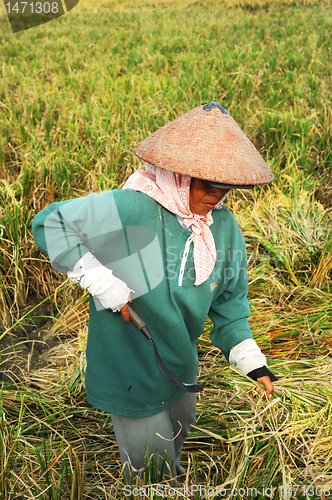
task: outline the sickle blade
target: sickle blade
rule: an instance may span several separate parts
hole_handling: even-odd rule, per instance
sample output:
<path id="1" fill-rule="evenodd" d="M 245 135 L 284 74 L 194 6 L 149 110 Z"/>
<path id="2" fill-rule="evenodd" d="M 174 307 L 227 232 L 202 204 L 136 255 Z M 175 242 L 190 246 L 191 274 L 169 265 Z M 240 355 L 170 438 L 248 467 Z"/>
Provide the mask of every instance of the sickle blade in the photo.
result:
<path id="1" fill-rule="evenodd" d="M 196 393 L 201 391 L 205 388 L 205 383 L 199 384 L 186 384 L 181 382 L 165 365 L 161 359 L 154 342 L 151 337 L 150 341 L 153 345 L 155 357 L 159 367 L 162 372 L 170 382 L 177 387 L 187 392 Z"/>
<path id="2" fill-rule="evenodd" d="M 162 372 L 171 383 L 180 389 L 187 392 L 196 393 L 201 391 L 205 388 L 205 383 L 199 384 L 186 384 L 180 381 L 166 366 L 161 359 L 154 341 L 151 334 L 146 326 L 144 322 L 130 303 L 127 303 L 131 321 L 145 336 L 149 340 L 153 346 L 155 358 L 159 367 Z"/>

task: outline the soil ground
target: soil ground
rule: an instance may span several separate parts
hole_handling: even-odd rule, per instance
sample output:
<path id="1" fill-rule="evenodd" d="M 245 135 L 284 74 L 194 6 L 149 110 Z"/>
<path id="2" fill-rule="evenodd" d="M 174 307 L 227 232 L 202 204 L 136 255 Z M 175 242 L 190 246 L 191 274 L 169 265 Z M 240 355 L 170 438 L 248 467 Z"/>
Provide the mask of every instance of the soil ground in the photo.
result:
<path id="1" fill-rule="evenodd" d="M 5 336 L 0 342 L 0 380 L 11 384 L 6 388 L 17 389 L 16 384 L 22 383 L 22 373 L 49 367 L 52 362 L 47 354 L 54 347 L 62 341 L 56 337 L 50 337 L 49 332 L 52 323 L 51 308 L 50 304 L 42 304 L 33 311 L 33 315 L 29 316 L 9 332 Z M 34 297 L 31 302 L 22 311 L 22 316 L 34 306 Z"/>

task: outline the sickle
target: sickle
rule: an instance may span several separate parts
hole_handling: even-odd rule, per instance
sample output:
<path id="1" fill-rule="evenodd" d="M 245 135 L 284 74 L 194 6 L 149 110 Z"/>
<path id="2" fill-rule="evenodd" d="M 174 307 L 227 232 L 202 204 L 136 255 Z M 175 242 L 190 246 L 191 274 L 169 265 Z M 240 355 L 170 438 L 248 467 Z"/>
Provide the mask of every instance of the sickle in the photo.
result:
<path id="1" fill-rule="evenodd" d="M 140 330 L 151 343 L 153 346 L 155 357 L 159 367 L 162 372 L 173 385 L 187 392 L 195 393 L 203 390 L 205 386 L 205 383 L 199 384 L 186 384 L 181 382 L 165 365 L 161 359 L 151 335 L 144 322 L 138 314 L 130 303 L 127 303 L 128 308 L 131 322 Z"/>

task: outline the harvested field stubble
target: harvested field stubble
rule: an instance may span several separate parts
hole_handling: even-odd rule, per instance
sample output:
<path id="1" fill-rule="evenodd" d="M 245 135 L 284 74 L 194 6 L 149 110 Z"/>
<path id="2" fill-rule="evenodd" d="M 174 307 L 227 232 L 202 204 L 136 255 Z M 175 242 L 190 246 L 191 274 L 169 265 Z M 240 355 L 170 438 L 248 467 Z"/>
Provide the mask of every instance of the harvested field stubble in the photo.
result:
<path id="1" fill-rule="evenodd" d="M 320 358 L 312 361 L 273 361 L 270 365 L 279 378 L 274 398 L 267 403 L 255 395 L 255 385 L 252 380 L 246 380 L 218 356 L 201 345 L 201 379 L 206 379 L 208 387 L 198 400 L 198 417 L 186 446 L 184 462 L 197 483 L 226 489 L 257 488 L 257 498 L 264 498 L 261 488 L 269 486 L 279 487 L 285 484 L 309 484 L 322 485 L 331 483 L 331 385 L 332 364 L 330 360 Z M 0 429 L 2 449 L 7 451 L 2 460 L 3 490 L 11 493 L 7 498 L 14 498 L 17 493 L 22 498 L 36 498 L 47 486 L 53 492 L 51 498 L 72 498 L 106 498 L 123 498 L 123 484 L 119 476 L 121 465 L 110 420 L 104 413 L 88 406 L 84 397 L 81 363 L 75 358 L 73 375 L 64 382 L 53 374 L 52 382 L 48 380 L 48 390 L 34 391 L 24 388 L 22 393 L 3 391 Z M 35 383 L 37 374 L 31 374 L 31 380 Z M 44 373 L 44 388 L 47 383 Z"/>
<path id="2" fill-rule="evenodd" d="M 67 15 L 51 23 L 12 36 L 1 4 L 0 128 L 0 306 L 2 329 L 1 373 L 19 390 L 2 389 L 0 416 L 0 499 L 52 499 L 124 498 L 120 464 L 111 423 L 106 414 L 90 407 L 85 400 L 84 372 L 87 329 L 87 296 L 53 270 L 33 242 L 30 226 L 34 214 L 48 203 L 98 190 L 117 188 L 140 164 L 132 152 L 133 146 L 148 134 L 199 103 L 216 100 L 224 104 L 271 165 L 277 180 L 268 187 L 230 194 L 226 203 L 236 216 L 246 240 L 248 252 L 252 330 L 279 379 L 274 398 L 267 402 L 252 395 L 255 384 L 228 365 L 209 341 L 210 322 L 199 341 L 200 375 L 208 384 L 198 403 L 198 419 L 185 448 L 184 459 L 197 484 L 234 488 L 258 488 L 257 498 L 264 498 L 263 486 L 330 485 L 332 490 L 331 417 L 332 386 L 331 381 L 332 318 L 331 293 L 332 252 L 332 170 L 331 55 L 330 38 L 332 19 L 329 2 L 314 0 L 217 0 L 191 1 L 113 0 L 83 1 Z M 300 488 L 293 496 L 277 488 L 275 498 L 309 498 Z M 36 351 L 42 344 L 48 349 L 36 357 Z"/>

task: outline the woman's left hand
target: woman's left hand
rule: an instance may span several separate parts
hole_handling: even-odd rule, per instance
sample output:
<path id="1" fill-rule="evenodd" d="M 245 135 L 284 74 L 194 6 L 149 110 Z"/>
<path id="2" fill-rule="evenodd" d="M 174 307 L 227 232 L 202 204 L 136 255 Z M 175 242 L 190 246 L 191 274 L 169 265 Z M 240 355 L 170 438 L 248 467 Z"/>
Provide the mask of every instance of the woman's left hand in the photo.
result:
<path id="1" fill-rule="evenodd" d="M 265 389 L 266 393 L 266 396 L 269 400 L 272 396 L 272 392 L 273 394 L 274 387 L 269 376 L 265 376 L 257 379 L 257 382 L 263 385 Z M 258 387 L 256 388 L 257 392 L 260 392 L 260 388 Z"/>

